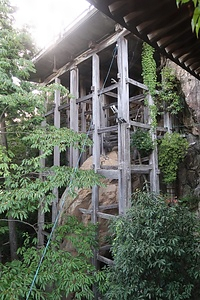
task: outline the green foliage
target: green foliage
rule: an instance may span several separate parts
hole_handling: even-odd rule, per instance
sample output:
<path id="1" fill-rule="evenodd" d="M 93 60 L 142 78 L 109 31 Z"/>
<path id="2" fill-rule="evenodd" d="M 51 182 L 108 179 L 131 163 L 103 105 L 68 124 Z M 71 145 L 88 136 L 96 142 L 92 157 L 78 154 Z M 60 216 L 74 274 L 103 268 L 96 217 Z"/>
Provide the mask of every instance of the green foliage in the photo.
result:
<path id="1" fill-rule="evenodd" d="M 199 221 L 196 216 L 183 207 L 176 205 L 169 208 L 162 197 L 141 192 L 134 194 L 133 203 L 133 207 L 127 211 L 126 215 L 117 217 L 114 221 L 111 227 L 113 235 L 112 253 L 114 258 L 114 266 L 107 269 L 107 279 L 105 282 L 107 287 L 106 300 L 146 300 L 150 299 L 157 300 L 181 300 L 186 299 L 195 300 L 200 299 L 200 288 L 199 284 L 200 276 L 200 258 L 199 245 L 200 239 L 199 232 L 200 226 Z"/>
<path id="2" fill-rule="evenodd" d="M 183 159 L 186 154 L 189 145 L 186 139 L 182 137 L 179 133 L 166 133 L 162 139 L 159 145 L 159 152 L 158 156 L 159 160 L 159 166 L 161 171 L 163 175 L 163 181 L 167 184 L 173 183 L 176 180 L 178 167 L 179 164 Z"/>
<path id="3" fill-rule="evenodd" d="M 59 146 L 59 152 L 66 151 L 66 148 L 72 146 L 79 149 L 84 151 L 83 147 L 92 145 L 92 141 L 88 138 L 86 134 L 78 134 L 74 131 L 68 128 L 58 128 L 60 129 L 48 125 L 43 128 L 42 127 L 36 128 L 35 128 L 34 132 L 27 135 L 22 139 L 26 142 L 29 142 L 31 148 L 35 148 L 36 149 L 41 150 L 47 155 L 51 154 L 55 146 Z"/>
<path id="4" fill-rule="evenodd" d="M 77 168 L 73 169 L 66 166 L 45 168 L 41 167 L 41 159 L 52 159 L 54 147 L 58 145 L 60 152 L 65 151 L 70 145 L 84 152 L 84 147 L 93 144 L 86 134 L 78 134 L 71 130 L 64 128 L 58 129 L 52 126 L 46 126 L 44 129 L 39 127 L 44 119 L 45 105 L 47 96 L 50 100 L 54 99 L 55 91 L 60 91 L 61 95 L 72 97 L 67 89 L 58 84 L 52 84 L 44 87 L 37 84 L 28 82 L 30 72 L 35 72 L 31 59 L 33 52 L 33 45 L 28 34 L 25 30 L 19 31 L 13 28 L 13 19 L 12 15 L 13 9 L 8 0 L 0 0 L 0 111 L 1 143 L 4 147 L 0 146 L 0 212 L 4 218 L 11 217 L 22 220 L 29 219 L 31 215 L 35 223 L 37 223 L 36 215 L 38 208 L 43 208 L 43 212 L 50 211 L 55 195 L 51 192 L 57 187 L 60 196 L 62 190 L 68 187 L 70 197 L 76 195 L 78 189 L 85 187 L 91 187 L 100 183 L 101 176 L 99 176 L 92 170 L 81 170 Z M 27 278 L 27 282 L 25 286 L 29 285 L 33 272 L 29 275 L 29 267 L 23 261 L 19 262 L 13 262 L 11 271 L 7 278 L 13 277 L 8 286 L 14 290 L 18 288 L 21 278 Z M 31 248 L 26 251 L 29 251 L 33 258 L 33 267 L 36 260 L 41 253 Z M 69 281 L 71 285 L 71 289 L 76 288 L 84 279 L 84 275 L 80 273 L 80 277 L 77 281 L 77 286 L 73 287 L 73 280 Z M 55 259 L 55 267 L 61 268 L 59 260 L 59 250 L 54 256 L 58 255 Z M 18 274 L 17 268 L 21 267 L 23 272 L 19 274 L 17 281 L 14 281 L 14 275 Z M 44 280 L 48 281 L 52 274 L 48 272 L 47 266 Z M 45 298 L 45 293 L 41 297 L 36 290 L 35 299 Z M 12 297 L 6 296 L 6 288 L 5 293 L 0 299 L 12 299 Z M 0 233 L 6 237 L 7 242 L 7 233 L 3 228 Z M 22 258 L 25 259 L 28 252 L 22 252 Z M 48 299 L 61 299 L 56 296 Z M 76 267 L 76 261 L 74 257 L 74 270 Z M 91 299 L 91 296 L 86 296 L 85 299 Z M 23 294 L 23 286 L 19 287 Z M 44 218 L 47 219 L 49 215 L 47 213 Z M 18 299 L 24 299 L 24 294 Z M 49 265 L 54 266 L 53 261 Z M 72 278 L 76 277 L 73 273 Z M 76 298 L 80 299 L 81 295 Z M 63 268 L 62 272 L 66 272 Z M 88 291 L 88 295 L 92 294 Z"/>
<path id="5" fill-rule="evenodd" d="M 183 4 L 186 4 L 191 2 L 192 1 L 194 6 L 193 14 L 191 22 L 191 26 L 194 33 L 195 32 L 197 37 L 199 36 L 200 22 L 200 0 L 180 0 L 176 0 L 176 3 L 178 7 Z"/>
<path id="6" fill-rule="evenodd" d="M 0 43 L 1 47 L 0 54 L 0 95 L 8 95 L 20 91 L 20 80 L 24 80 L 29 78 L 30 72 L 34 72 L 34 66 L 30 58 L 33 54 L 34 50 L 33 44 L 27 31 L 24 29 L 20 31 L 13 28 L 13 19 L 12 14 L 15 10 L 13 8 L 7 0 L 0 0 L 1 13 L 0 14 Z M 18 84 L 14 83 L 13 78 L 18 78 Z"/>
<path id="7" fill-rule="evenodd" d="M 148 88 L 150 94 L 153 98 L 154 104 L 147 103 L 149 106 L 151 122 L 151 126 L 155 129 L 157 125 L 157 117 L 158 113 L 160 113 L 165 110 L 170 112 L 172 114 L 177 114 L 183 107 L 183 102 L 182 95 L 179 83 L 172 69 L 165 67 L 162 70 L 161 74 L 162 79 L 161 83 L 157 83 L 156 68 L 156 63 L 154 58 L 154 54 L 155 50 L 149 44 L 143 43 L 142 62 L 142 70 L 143 82 Z M 159 87 L 159 92 L 155 89 Z"/>
<path id="8" fill-rule="evenodd" d="M 154 57 L 154 55 L 155 49 L 148 44 L 147 43 L 143 43 L 142 58 L 142 71 L 143 81 L 144 83 L 147 87 L 152 98 L 153 96 L 153 99 L 156 94 L 157 77 L 156 72 L 156 63 Z M 146 104 L 149 105 L 150 115 L 151 119 L 151 125 L 153 129 L 156 128 L 157 124 L 157 108 L 155 104 L 150 105 L 146 100 Z"/>
<path id="9" fill-rule="evenodd" d="M 38 208 L 43 198 L 44 212 L 48 211 L 54 197 L 52 190 L 55 188 L 65 187 L 70 186 L 69 195 L 76 196 L 76 190 L 84 187 L 88 188 L 98 184 L 101 185 L 100 180 L 102 177 L 95 173 L 94 170 L 87 170 L 75 169 L 65 166 L 57 167 L 53 166 L 50 168 L 41 168 L 40 165 L 40 155 L 39 157 L 23 160 L 21 165 L 11 164 L 9 168 L 9 173 L 7 173 L 4 182 L 1 183 L 0 190 L 0 213 L 6 213 L 11 216 L 22 220 L 28 218 L 28 213 L 32 212 L 38 209 Z M 45 180 L 42 180 L 39 174 L 43 174 Z"/>
<path id="10" fill-rule="evenodd" d="M 151 95 L 152 96 L 154 96 L 156 92 L 157 79 L 156 72 L 156 63 L 154 57 L 154 55 L 155 49 L 148 44 L 147 43 L 143 43 L 142 58 L 142 71 L 143 81 L 144 83 L 148 88 Z"/>
<path id="11" fill-rule="evenodd" d="M 54 238 L 48 250 L 38 275 L 36 282 L 29 299 L 35 300 L 40 299 L 59 300 L 69 296 L 76 300 L 86 299 L 91 300 L 93 297 L 92 285 L 96 283 L 97 279 L 102 279 L 102 275 L 97 273 L 90 261 L 93 256 L 92 248 L 96 248 L 96 227 L 90 223 L 86 226 L 73 217 L 66 217 L 65 225 L 58 227 L 55 233 Z M 17 251 L 22 257 L 21 261 L 14 261 L 0 266 L 0 299 L 4 300 L 8 300 L 12 299 L 17 300 L 25 299 L 28 292 L 38 264 L 43 251 L 43 249 L 39 250 L 29 244 L 29 240 L 25 240 L 25 245 Z"/>
<path id="12" fill-rule="evenodd" d="M 183 99 L 181 95 L 180 84 L 175 75 L 173 70 L 172 69 L 168 67 L 164 67 L 161 72 L 162 78 L 161 84 L 158 86 L 160 86 L 160 90 L 158 95 L 156 98 L 156 102 L 160 109 L 165 110 L 171 113 L 172 114 L 176 114 L 183 109 Z"/>
<path id="13" fill-rule="evenodd" d="M 198 206 L 200 202 L 200 198 L 197 196 L 192 194 L 189 194 L 185 195 L 179 199 L 179 203 L 184 206 L 189 208 L 192 211 L 196 211 L 198 208 Z"/>
<path id="14" fill-rule="evenodd" d="M 147 131 L 143 130 L 139 128 L 134 132 L 132 133 L 131 138 L 131 146 L 136 148 L 142 156 L 149 156 L 152 151 L 154 146 L 153 143 L 152 139 L 150 135 L 149 131 Z"/>

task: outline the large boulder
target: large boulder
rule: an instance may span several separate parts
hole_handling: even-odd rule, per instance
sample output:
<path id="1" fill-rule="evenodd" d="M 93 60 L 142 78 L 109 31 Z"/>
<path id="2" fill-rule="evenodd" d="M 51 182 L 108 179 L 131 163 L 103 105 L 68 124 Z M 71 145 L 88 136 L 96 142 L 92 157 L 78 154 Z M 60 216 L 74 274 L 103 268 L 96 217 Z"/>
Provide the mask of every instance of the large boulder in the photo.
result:
<path id="1" fill-rule="evenodd" d="M 76 216 L 80 220 L 82 220 L 85 224 L 91 220 L 91 214 L 86 214 L 82 213 L 80 209 L 92 210 L 92 190 L 87 188 L 83 189 L 77 190 L 77 197 L 73 198 L 69 196 L 66 197 L 64 206 L 62 216 L 71 215 Z M 117 204 L 118 192 L 118 180 L 112 180 L 104 178 L 103 182 L 105 186 L 99 188 L 99 206 L 104 205 L 104 206 L 112 204 Z M 100 159 L 101 166 L 118 166 L 118 155 L 116 151 L 114 151 L 106 155 L 102 155 Z M 101 246 L 107 242 L 106 239 L 108 232 L 108 227 L 109 221 L 104 219 L 100 219 L 98 223 L 99 223 L 99 232 Z M 93 157 L 91 156 L 82 164 L 81 169 L 85 170 L 89 170 L 93 168 Z M 111 214 L 118 214 L 118 209 L 114 209 L 110 210 L 107 210 L 106 213 Z M 61 217 L 60 224 L 64 222 L 65 217 Z"/>

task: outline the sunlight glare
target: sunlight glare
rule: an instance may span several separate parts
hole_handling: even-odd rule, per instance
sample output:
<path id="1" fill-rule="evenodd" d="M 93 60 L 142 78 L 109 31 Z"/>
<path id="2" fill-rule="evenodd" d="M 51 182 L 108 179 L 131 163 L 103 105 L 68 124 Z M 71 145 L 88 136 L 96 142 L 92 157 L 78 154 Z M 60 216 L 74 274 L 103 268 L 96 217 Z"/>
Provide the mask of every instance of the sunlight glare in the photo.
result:
<path id="1" fill-rule="evenodd" d="M 18 7 L 18 10 L 15 16 L 17 26 L 20 27 L 26 24 L 31 28 L 30 30 L 34 40 L 39 48 L 45 47 L 57 37 L 68 25 L 90 6 L 86 0 L 72 0 L 74 1 L 66 0 L 11 0 L 11 4 Z"/>

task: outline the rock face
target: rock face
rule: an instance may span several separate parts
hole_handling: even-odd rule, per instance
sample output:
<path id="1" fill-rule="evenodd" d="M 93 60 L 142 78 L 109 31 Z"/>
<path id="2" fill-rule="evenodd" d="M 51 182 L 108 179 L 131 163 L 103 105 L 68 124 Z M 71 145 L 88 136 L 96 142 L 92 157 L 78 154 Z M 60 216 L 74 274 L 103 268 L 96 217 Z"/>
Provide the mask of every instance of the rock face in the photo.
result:
<path id="1" fill-rule="evenodd" d="M 91 214 L 84 214 L 80 211 L 81 207 L 83 209 L 91 210 L 91 201 L 92 193 L 91 189 L 81 189 L 77 192 L 77 196 L 74 200 L 70 197 L 67 197 L 64 208 L 63 215 L 72 215 L 76 216 L 80 220 L 86 223 L 91 220 Z M 114 180 L 104 179 L 103 181 L 106 187 L 100 187 L 99 194 L 99 205 L 108 205 L 117 203 L 118 195 L 118 181 Z M 114 166 L 118 165 L 118 156 L 116 151 L 114 151 L 105 156 L 101 156 L 101 166 Z M 108 227 L 109 221 L 101 219 L 99 222 L 99 230 L 100 244 L 102 245 L 106 243 L 106 234 L 108 231 Z M 81 169 L 86 170 L 92 169 L 92 156 L 85 161 L 81 167 Z M 118 209 L 106 210 L 106 212 L 112 214 L 118 214 Z M 62 218 L 60 222 L 62 225 Z"/>
<path id="2" fill-rule="evenodd" d="M 193 194 L 200 197 L 200 143 L 199 138 L 191 134 L 188 134 L 187 138 L 190 144 L 190 146 L 188 150 L 188 152 L 183 162 L 180 164 L 178 176 L 178 180 L 179 194 L 182 195 L 186 195 Z"/>
<path id="3" fill-rule="evenodd" d="M 188 107 L 188 114 L 185 114 L 183 118 L 183 133 L 185 133 L 188 141 L 190 145 L 186 156 L 184 160 L 180 165 L 178 175 L 177 186 L 178 196 L 193 195 L 200 198 L 200 141 L 199 137 L 200 133 L 200 81 L 186 71 L 170 61 L 168 63 L 169 67 L 174 68 L 175 74 L 181 85 L 181 88 L 185 97 L 185 101 Z"/>
<path id="4" fill-rule="evenodd" d="M 175 71 L 175 74 L 177 78 L 180 82 L 182 91 L 185 97 L 186 105 L 187 103 L 190 114 L 186 115 L 188 116 L 184 118 L 184 124 L 186 127 L 190 124 L 192 134 L 196 136 L 199 136 L 200 132 L 200 81 L 183 69 L 174 63 L 168 60 L 167 65 Z"/>

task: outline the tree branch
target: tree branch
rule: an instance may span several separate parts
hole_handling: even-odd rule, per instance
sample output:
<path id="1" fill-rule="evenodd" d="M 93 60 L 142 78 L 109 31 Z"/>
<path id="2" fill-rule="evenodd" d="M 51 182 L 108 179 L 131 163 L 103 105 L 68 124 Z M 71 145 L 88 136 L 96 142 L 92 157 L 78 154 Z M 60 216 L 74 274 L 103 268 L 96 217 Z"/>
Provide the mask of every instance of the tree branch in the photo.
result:
<path id="1" fill-rule="evenodd" d="M 27 222 L 19 220 L 12 220 L 12 222 L 17 222 L 22 223 L 29 226 L 33 228 L 36 233 L 37 233 L 37 228 L 35 228 L 35 226 Z M 8 222 L 8 219 L 0 219 L 0 221 L 3 221 Z"/>

